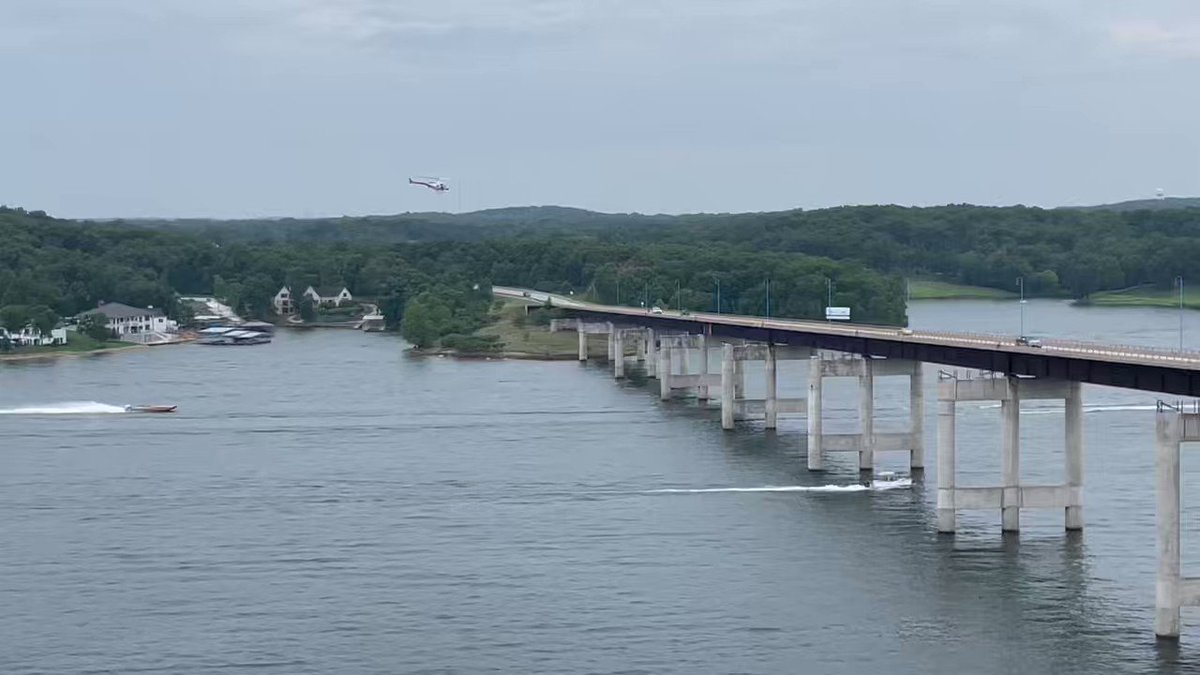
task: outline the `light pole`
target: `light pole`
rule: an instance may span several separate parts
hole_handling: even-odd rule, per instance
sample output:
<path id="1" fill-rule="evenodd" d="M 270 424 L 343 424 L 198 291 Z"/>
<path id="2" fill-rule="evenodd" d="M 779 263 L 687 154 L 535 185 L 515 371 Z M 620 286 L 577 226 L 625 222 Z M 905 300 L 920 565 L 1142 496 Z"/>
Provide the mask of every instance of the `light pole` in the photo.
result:
<path id="1" fill-rule="evenodd" d="M 682 310 L 681 303 L 681 292 L 680 283 L 677 279 L 676 284 L 676 300 L 675 307 L 676 311 Z"/>
<path id="2" fill-rule="evenodd" d="M 770 319 L 771 313 L 771 280 L 768 275 L 766 282 L 766 317 Z"/>
<path id="3" fill-rule="evenodd" d="M 643 301 L 643 305 L 646 309 L 647 312 L 651 311 L 648 297 L 648 282 L 644 282 L 644 286 Z"/>
<path id="4" fill-rule="evenodd" d="M 1179 351 L 1183 350 L 1184 313 L 1184 279 L 1182 275 L 1176 276 L 1176 281 L 1179 291 Z"/>
<path id="5" fill-rule="evenodd" d="M 715 278 L 716 286 L 716 312 L 718 315 L 721 314 L 721 285 L 719 277 Z"/>
<path id="6" fill-rule="evenodd" d="M 619 272 L 616 278 L 616 305 L 620 306 L 621 302 L 621 280 Z"/>
<path id="7" fill-rule="evenodd" d="M 1024 292 L 1023 277 L 1018 277 L 1016 281 L 1019 289 L 1020 321 L 1020 336 L 1025 336 L 1024 311 L 1024 307 L 1025 303 Z"/>
<path id="8" fill-rule="evenodd" d="M 827 287 L 827 299 L 826 308 L 833 306 L 833 297 L 835 284 L 831 277 L 826 277 Z M 829 316 L 827 308 L 825 312 L 827 321 L 832 321 Z"/>

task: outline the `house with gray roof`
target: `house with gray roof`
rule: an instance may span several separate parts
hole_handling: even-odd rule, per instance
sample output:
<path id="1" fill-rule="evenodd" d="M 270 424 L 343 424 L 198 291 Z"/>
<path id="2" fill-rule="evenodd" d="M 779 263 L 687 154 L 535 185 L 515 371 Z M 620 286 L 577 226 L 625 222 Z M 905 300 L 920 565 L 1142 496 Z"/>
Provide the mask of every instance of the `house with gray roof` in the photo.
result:
<path id="1" fill-rule="evenodd" d="M 168 321 L 162 310 L 154 307 L 139 308 L 116 302 L 100 304 L 97 308 L 83 313 L 79 316 L 100 315 L 105 317 L 107 326 L 119 338 L 131 341 L 143 341 L 135 337 L 144 334 L 165 334 L 169 329 Z"/>

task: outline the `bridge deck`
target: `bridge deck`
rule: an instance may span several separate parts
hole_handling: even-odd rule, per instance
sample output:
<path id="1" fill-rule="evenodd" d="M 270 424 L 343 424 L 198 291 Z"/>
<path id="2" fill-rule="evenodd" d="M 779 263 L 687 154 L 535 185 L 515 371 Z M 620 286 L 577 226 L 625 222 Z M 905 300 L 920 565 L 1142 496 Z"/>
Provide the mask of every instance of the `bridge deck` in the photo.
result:
<path id="1" fill-rule="evenodd" d="M 547 303 L 572 315 L 630 325 L 643 325 L 662 329 L 821 348 L 878 357 L 899 358 L 1009 374 L 1063 379 L 1184 396 L 1200 396 L 1200 352 L 1171 350 L 1127 345 L 1110 345 L 1068 340 L 1043 340 L 1040 348 L 1018 344 L 1013 336 L 919 330 L 907 331 L 892 327 L 697 312 L 686 314 L 674 311 L 652 313 L 645 309 L 587 303 L 570 297 L 517 288 L 493 287 L 494 295 L 538 303 Z"/>

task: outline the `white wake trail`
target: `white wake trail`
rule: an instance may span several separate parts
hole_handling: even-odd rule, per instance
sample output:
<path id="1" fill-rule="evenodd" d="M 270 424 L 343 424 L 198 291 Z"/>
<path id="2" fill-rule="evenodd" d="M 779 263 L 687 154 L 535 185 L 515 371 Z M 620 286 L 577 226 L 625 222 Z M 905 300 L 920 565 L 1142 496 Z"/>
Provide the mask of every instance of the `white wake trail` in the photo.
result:
<path id="1" fill-rule="evenodd" d="M 93 401 L 86 401 L 82 402 L 64 402 L 6 409 L 0 409 L 0 415 L 65 415 L 74 414 L 78 415 L 95 414 L 110 414 L 127 412 L 122 406 L 115 406 Z"/>
<path id="2" fill-rule="evenodd" d="M 849 493 L 869 491 L 880 491 L 911 487 L 912 483 L 911 479 L 901 479 L 893 481 L 873 481 L 870 486 L 859 484 L 812 486 L 773 486 L 751 487 L 709 488 L 694 488 L 690 489 L 680 488 L 662 489 L 647 491 L 651 494 L 698 494 L 721 493 L 778 493 L 801 492 L 824 493 Z"/>

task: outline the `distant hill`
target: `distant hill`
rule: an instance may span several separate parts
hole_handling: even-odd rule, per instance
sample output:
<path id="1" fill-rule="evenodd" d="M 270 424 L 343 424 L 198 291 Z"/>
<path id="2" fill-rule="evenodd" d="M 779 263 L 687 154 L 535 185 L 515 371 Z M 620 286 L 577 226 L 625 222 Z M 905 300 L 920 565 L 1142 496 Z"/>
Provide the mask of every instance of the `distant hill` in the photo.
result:
<path id="1" fill-rule="evenodd" d="M 1079 207 L 1061 207 L 1067 209 L 1090 211 L 1114 211 L 1118 212 L 1139 211 L 1154 211 L 1175 210 L 1193 208 L 1200 208 L 1200 197 L 1169 197 L 1161 199 L 1146 199 L 1132 200 L 1108 204 Z"/>

